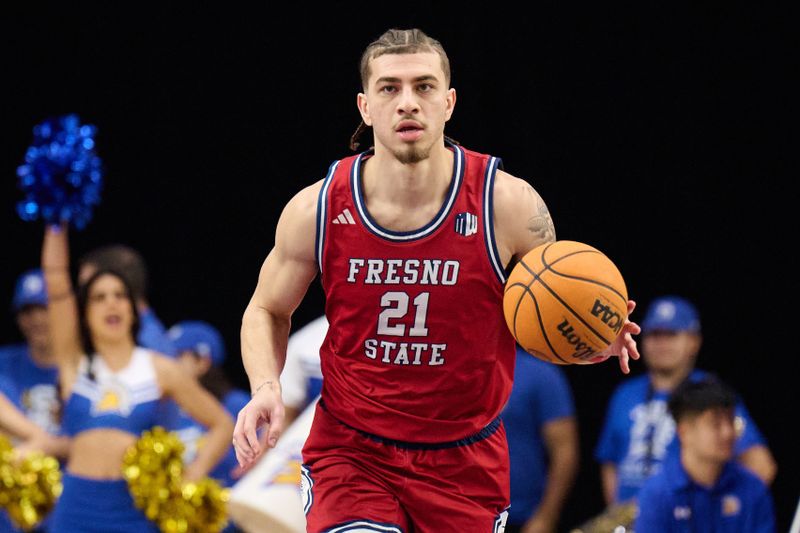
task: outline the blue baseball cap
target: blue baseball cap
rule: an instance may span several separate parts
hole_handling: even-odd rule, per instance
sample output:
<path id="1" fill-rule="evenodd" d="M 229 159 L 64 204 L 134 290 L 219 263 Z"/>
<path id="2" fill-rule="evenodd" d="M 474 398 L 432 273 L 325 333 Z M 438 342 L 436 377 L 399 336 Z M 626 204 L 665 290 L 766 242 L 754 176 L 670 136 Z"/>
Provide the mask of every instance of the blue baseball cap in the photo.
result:
<path id="1" fill-rule="evenodd" d="M 169 329 L 167 334 L 179 353 L 185 351 L 191 351 L 202 357 L 209 357 L 213 366 L 220 366 L 225 360 L 225 350 L 224 341 L 218 330 L 206 322 L 200 321 L 183 321 L 176 324 Z"/>
<path id="2" fill-rule="evenodd" d="M 48 302 L 45 281 L 41 269 L 33 269 L 24 273 L 17 279 L 12 302 L 12 309 L 14 313 L 18 312 L 23 308 L 31 305 L 42 306 L 46 306 Z"/>
<path id="3" fill-rule="evenodd" d="M 699 332 L 700 328 L 699 314 L 693 304 L 686 299 L 678 296 L 669 295 L 657 298 L 649 306 L 641 325 L 643 334 L 654 330 Z"/>

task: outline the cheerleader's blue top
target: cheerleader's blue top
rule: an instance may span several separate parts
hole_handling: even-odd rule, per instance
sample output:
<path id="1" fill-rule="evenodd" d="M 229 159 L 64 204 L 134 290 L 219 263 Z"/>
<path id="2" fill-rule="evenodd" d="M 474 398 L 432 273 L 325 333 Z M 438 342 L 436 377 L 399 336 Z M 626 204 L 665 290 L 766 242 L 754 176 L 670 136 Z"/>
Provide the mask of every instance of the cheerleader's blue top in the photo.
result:
<path id="1" fill-rule="evenodd" d="M 137 436 L 156 425 L 162 393 L 158 385 L 152 352 L 137 346 L 133 352 L 129 364 L 124 368 L 115 372 L 109 369 L 101 357 L 95 356 L 92 361 L 94 380 L 88 379 L 88 357 L 82 360 L 79 369 L 78 377 L 64 408 L 61 432 L 72 437 L 82 432 L 94 429 L 118 429 Z"/>

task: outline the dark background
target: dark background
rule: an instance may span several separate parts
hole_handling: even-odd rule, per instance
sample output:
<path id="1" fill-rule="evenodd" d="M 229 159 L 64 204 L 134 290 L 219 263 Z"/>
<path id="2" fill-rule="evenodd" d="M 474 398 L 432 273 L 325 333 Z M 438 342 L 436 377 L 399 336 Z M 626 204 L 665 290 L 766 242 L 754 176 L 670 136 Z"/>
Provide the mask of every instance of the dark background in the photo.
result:
<path id="1" fill-rule="evenodd" d="M 773 489 L 782 531 L 788 528 L 800 490 L 797 450 L 797 344 L 786 302 L 796 293 L 791 252 L 795 196 L 782 175 L 787 171 L 794 93 L 788 88 L 789 56 L 783 13 L 726 6 L 725 11 L 646 6 L 617 8 L 543 4 L 521 14 L 496 3 L 473 11 L 462 5 L 390 5 L 397 15 L 380 14 L 375 5 L 320 13 L 305 4 L 286 14 L 181 6 L 125 12 L 41 6 L 2 19 L 2 101 L 0 207 L 0 304 L 10 301 L 15 276 L 38 263 L 42 224 L 21 222 L 14 212 L 19 194 L 14 173 L 32 139 L 31 128 L 46 117 L 74 112 L 99 128 L 96 147 L 106 169 L 103 202 L 85 231 L 72 234 L 73 258 L 102 243 L 123 242 L 141 250 L 151 266 L 151 302 L 166 325 L 188 318 L 209 320 L 222 330 L 229 348 L 226 368 L 238 384 L 247 386 L 239 355 L 238 327 L 262 262 L 273 243 L 275 226 L 283 205 L 301 188 L 323 177 L 331 161 L 349 154 L 347 142 L 359 120 L 354 101 L 360 85 L 356 65 L 364 47 L 389 27 L 419 27 L 442 42 L 450 57 L 458 104 L 446 132 L 469 148 L 502 157 L 507 171 L 529 180 L 549 205 L 560 239 L 578 240 L 600 248 L 617 263 L 639 308 L 632 318 L 640 319 L 644 306 L 659 293 L 679 293 L 694 300 L 702 313 L 705 341 L 698 366 L 719 373 L 740 391 L 778 459 L 779 473 Z M 563 529 L 576 525 L 602 510 L 599 476 L 591 455 L 610 393 L 624 379 L 614 363 L 566 369 L 577 400 L 583 466 L 562 519 Z M 317 282 L 293 318 L 297 328 L 322 312 L 322 294 Z M 0 325 L 0 343 L 19 340 L 10 312 Z"/>

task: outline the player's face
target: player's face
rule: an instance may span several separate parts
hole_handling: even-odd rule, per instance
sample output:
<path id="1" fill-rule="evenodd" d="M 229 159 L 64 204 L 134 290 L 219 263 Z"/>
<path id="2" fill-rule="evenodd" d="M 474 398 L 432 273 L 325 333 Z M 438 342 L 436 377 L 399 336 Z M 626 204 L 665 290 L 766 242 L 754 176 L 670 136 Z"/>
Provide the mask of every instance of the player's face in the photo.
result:
<path id="1" fill-rule="evenodd" d="M 358 94 L 358 106 L 365 124 L 373 128 L 376 150 L 386 149 L 403 164 L 413 164 L 428 158 L 433 147 L 442 143 L 445 122 L 451 118 L 456 98 L 454 89 L 448 88 L 440 57 L 436 52 L 407 54 L 386 54 L 370 60 L 370 76 L 366 93 Z"/>
<path id="2" fill-rule="evenodd" d="M 29 345 L 39 348 L 44 348 L 48 346 L 49 338 L 49 326 L 48 313 L 46 307 L 37 305 L 23 307 L 17 314 L 17 322 L 20 330 Z"/>
<path id="3" fill-rule="evenodd" d="M 93 337 L 99 340 L 116 341 L 132 337 L 132 329 L 134 317 L 132 302 L 124 284 L 117 276 L 106 274 L 97 278 L 89 289 L 86 311 L 86 317 L 89 329 Z"/>
<path id="4" fill-rule="evenodd" d="M 700 338 L 697 334 L 684 331 L 677 332 L 671 331 L 652 331 L 644 335 L 642 339 L 642 352 L 645 362 L 650 370 L 657 372 L 672 372 L 685 370 L 693 365 L 700 346 Z"/>
<path id="5" fill-rule="evenodd" d="M 734 413 L 733 409 L 715 408 L 709 409 L 698 415 L 681 422 L 681 444 L 701 459 L 712 462 L 723 463 L 733 458 L 736 435 Z"/>

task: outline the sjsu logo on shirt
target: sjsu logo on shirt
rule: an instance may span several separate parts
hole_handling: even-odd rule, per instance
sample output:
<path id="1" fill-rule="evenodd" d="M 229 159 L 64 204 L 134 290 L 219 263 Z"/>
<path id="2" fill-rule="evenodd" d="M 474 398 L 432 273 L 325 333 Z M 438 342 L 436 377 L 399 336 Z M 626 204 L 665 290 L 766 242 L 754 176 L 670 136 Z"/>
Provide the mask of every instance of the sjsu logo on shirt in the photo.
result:
<path id="1" fill-rule="evenodd" d="M 111 382 L 106 384 L 100 389 L 97 400 L 92 404 L 92 415 L 97 416 L 114 413 L 123 416 L 128 416 L 131 411 L 131 404 L 128 392 L 125 386 L 121 384 Z"/>
<path id="2" fill-rule="evenodd" d="M 739 514 L 741 509 L 741 502 L 739 498 L 735 495 L 726 495 L 722 500 L 722 516 L 734 516 Z"/>

